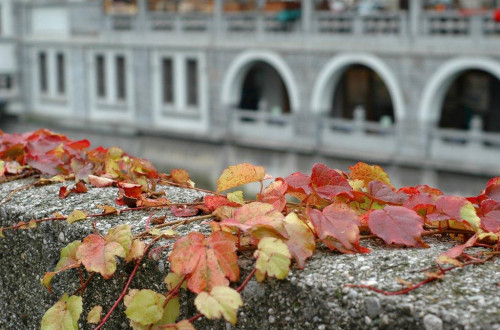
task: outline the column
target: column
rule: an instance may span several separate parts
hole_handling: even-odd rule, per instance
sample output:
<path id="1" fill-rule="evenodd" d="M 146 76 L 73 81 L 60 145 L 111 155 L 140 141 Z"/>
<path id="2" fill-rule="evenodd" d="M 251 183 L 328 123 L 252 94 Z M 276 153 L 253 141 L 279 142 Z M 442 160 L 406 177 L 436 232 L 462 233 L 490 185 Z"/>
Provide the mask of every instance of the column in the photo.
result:
<path id="1" fill-rule="evenodd" d="M 420 30 L 419 32 L 419 27 L 421 24 L 421 19 L 423 7 L 423 1 L 421 0 L 412 0 L 410 1 L 409 2 L 409 29 L 410 35 L 413 39 L 414 38 L 418 37 Z"/>

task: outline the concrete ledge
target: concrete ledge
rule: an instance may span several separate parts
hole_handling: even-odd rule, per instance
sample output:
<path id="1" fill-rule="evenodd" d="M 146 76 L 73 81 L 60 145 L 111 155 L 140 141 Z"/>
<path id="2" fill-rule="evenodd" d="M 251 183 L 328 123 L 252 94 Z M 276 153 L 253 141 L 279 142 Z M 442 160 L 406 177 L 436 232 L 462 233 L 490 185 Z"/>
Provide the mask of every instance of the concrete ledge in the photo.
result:
<path id="1" fill-rule="evenodd" d="M 434 260 L 440 253 L 455 244 L 450 238 L 425 238 L 430 249 L 403 249 L 387 247 L 374 240 L 361 242 L 374 250 L 368 255 L 341 255 L 321 248 L 302 271 L 294 269 L 284 281 L 268 280 L 261 284 L 252 280 L 243 293 L 245 306 L 240 310 L 236 329 L 369 329 L 500 329 L 500 262 L 499 258 L 484 265 L 454 270 L 441 281 L 427 285 L 405 296 L 384 296 L 365 290 L 344 288 L 345 283 L 368 283 L 387 290 L 401 289 L 397 277 L 416 283 L 424 278 L 422 270 L 434 264 Z M 92 232 L 91 219 L 68 225 L 64 222 L 41 223 L 36 229 L 5 232 L 5 239 L 0 239 L 0 329 L 39 329 L 42 314 L 66 292 L 71 293 L 79 286 L 78 272 L 72 269 L 53 278 L 52 285 L 54 294 L 50 294 L 39 282 L 45 272 L 53 270 L 59 258 L 60 250 L 71 241 L 80 239 Z M 7 226 L 20 221 L 46 217 L 57 211 L 67 215 L 77 208 L 93 213 L 101 213 L 96 204 L 113 205 L 117 192 L 115 188 L 90 188 L 87 194 L 73 195 L 62 201 L 57 196 L 60 185 L 56 185 L 28 189 L 18 193 L 6 204 L 0 207 L 0 226 Z M 92 306 L 102 304 L 106 312 L 122 290 L 132 266 L 121 263 L 115 276 L 107 282 L 97 275 L 84 293 L 84 311 L 80 320 L 80 328 L 87 329 L 86 316 Z M 165 290 L 163 279 L 169 270 L 165 252 L 158 260 L 147 259 L 132 283 L 131 288 L 149 288 L 160 291 Z M 145 220 L 153 211 L 149 210 L 93 219 L 98 230 L 104 233 L 113 226 L 123 223 L 131 224 L 134 234 L 144 230 Z M 200 192 L 172 187 L 162 187 L 173 202 L 190 202 L 202 196 Z M 122 303 L 104 328 L 109 329 L 128 329 L 129 325 Z M 193 316 L 196 312 L 192 306 L 192 295 L 186 293 L 181 298 L 181 318 Z M 211 322 L 203 319 L 194 323 L 198 329 L 231 329 L 230 325 L 223 322 Z M 16 188 L 31 182 L 27 179 L 0 184 L 0 199 Z M 244 277 L 254 265 L 250 253 L 240 259 Z M 196 223 L 179 227 L 178 232 L 185 233 L 191 230 L 206 231 L 208 226 Z M 167 221 L 174 220 L 173 216 L 167 211 Z M 165 214 L 166 210 L 155 210 L 154 214 Z"/>

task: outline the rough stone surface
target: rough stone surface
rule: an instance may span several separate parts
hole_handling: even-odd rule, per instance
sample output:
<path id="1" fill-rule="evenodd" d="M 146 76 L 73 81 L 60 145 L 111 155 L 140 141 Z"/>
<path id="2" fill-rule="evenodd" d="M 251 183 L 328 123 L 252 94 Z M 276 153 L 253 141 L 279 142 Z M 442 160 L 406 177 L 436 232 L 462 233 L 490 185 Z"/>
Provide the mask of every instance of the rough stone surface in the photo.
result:
<path id="1" fill-rule="evenodd" d="M 413 249 L 388 247 L 375 240 L 361 242 L 373 250 L 370 254 L 341 255 L 321 247 L 303 270 L 294 269 L 285 280 L 267 280 L 261 284 L 252 279 L 242 294 L 245 304 L 239 312 L 237 325 L 232 327 L 224 322 L 202 320 L 194 322 L 198 329 L 420 329 L 500 329 L 500 263 L 498 259 L 480 266 L 454 270 L 440 281 L 422 287 L 404 296 L 385 296 L 366 290 L 343 287 L 347 283 L 371 284 L 386 290 L 401 289 L 398 278 L 416 283 L 424 278 L 423 270 L 433 265 L 435 257 L 455 244 L 451 239 L 425 237 L 425 242 L 431 246 L 427 249 Z M 38 329 L 44 312 L 65 292 L 71 293 L 79 286 L 77 270 L 71 270 L 56 276 L 52 281 L 53 295 L 39 284 L 44 272 L 53 270 L 58 260 L 61 248 L 73 240 L 80 239 L 92 232 L 91 219 L 68 225 L 64 221 L 43 223 L 33 230 L 5 231 L 5 238 L 0 240 L 0 329 Z M 117 192 L 116 188 L 90 188 L 87 194 L 73 195 L 62 201 L 57 195 L 61 183 L 17 192 L 10 201 L 0 207 L 0 226 L 7 226 L 17 222 L 46 217 L 56 212 L 70 214 L 75 208 L 100 214 L 97 204 L 113 205 Z M 107 311 L 119 295 L 132 268 L 122 262 L 111 280 L 103 280 L 99 275 L 91 282 L 84 295 L 84 310 L 79 326 L 83 329 L 91 328 L 84 321 L 91 307 L 100 303 Z M 168 271 L 167 249 L 157 259 L 147 259 L 130 288 L 148 288 L 164 292 L 163 278 Z M 167 215 L 167 222 L 175 219 L 168 210 L 149 210 L 93 219 L 96 229 L 104 233 L 113 226 L 122 223 L 130 224 L 134 233 L 143 231 L 147 218 L 151 213 Z M 204 195 L 195 191 L 171 187 L 162 187 L 173 202 L 190 202 Z M 104 329 L 127 329 L 129 323 L 124 314 L 124 307 L 121 303 Z M 190 317 L 196 313 L 192 306 L 193 295 L 185 293 L 181 298 L 181 318 Z M 0 200 L 16 188 L 29 184 L 29 179 L 0 184 Z M 250 252 L 241 257 L 242 277 L 246 276 L 254 264 Z M 176 228 L 183 235 L 190 230 L 208 231 L 208 226 L 202 223 L 194 223 Z"/>

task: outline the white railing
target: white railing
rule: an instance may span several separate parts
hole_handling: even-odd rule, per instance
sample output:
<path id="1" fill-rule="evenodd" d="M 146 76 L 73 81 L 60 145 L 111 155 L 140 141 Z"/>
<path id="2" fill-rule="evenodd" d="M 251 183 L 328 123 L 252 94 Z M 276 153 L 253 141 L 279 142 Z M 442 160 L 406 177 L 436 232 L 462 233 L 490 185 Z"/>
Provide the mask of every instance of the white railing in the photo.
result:
<path id="1" fill-rule="evenodd" d="M 293 116 L 289 114 L 275 114 L 267 112 L 254 110 L 230 109 L 230 116 L 231 118 L 229 128 L 230 135 L 237 137 L 243 137 L 255 139 L 261 141 L 270 141 L 291 141 L 294 137 L 294 129 Z"/>
<path id="2" fill-rule="evenodd" d="M 281 33 L 288 33 L 298 31 L 300 24 L 299 25 L 300 20 L 291 21 L 285 22 L 278 19 L 277 13 L 271 13 L 252 11 L 244 12 L 225 13 L 222 17 L 222 28 L 224 33 Z"/>
<path id="3" fill-rule="evenodd" d="M 375 35 L 379 34 L 384 35 L 398 35 L 403 34 L 406 30 L 407 21 L 405 12 L 383 12 L 362 16 L 352 13 L 342 13 L 318 12 L 314 14 L 313 24 L 315 32 L 323 34 L 364 34 Z"/>
<path id="4" fill-rule="evenodd" d="M 111 30 L 118 31 L 129 31 L 134 30 L 137 26 L 137 16 L 129 14 L 111 14 L 105 16 L 105 23 L 107 28 Z"/>
<path id="5" fill-rule="evenodd" d="M 490 132 L 483 131 L 483 120 L 479 117 L 474 117 L 471 122 L 469 130 L 463 130 L 444 128 L 436 128 L 431 131 L 430 140 L 430 155 L 433 159 L 446 160 L 451 160 L 467 162 L 473 162 L 478 161 L 483 164 L 490 164 L 498 168 L 500 156 L 500 133 Z"/>
<path id="6" fill-rule="evenodd" d="M 164 31 L 203 32 L 211 30 L 211 27 L 213 18 L 211 14 L 203 13 L 199 12 L 187 13 L 156 12 L 150 12 L 148 15 L 149 29 L 155 31 Z"/>
<path id="7" fill-rule="evenodd" d="M 427 36 L 471 36 L 475 37 L 488 36 L 500 36 L 500 23 L 494 20 L 492 11 L 483 12 L 474 14 L 468 14 L 458 11 L 435 12 L 429 11 L 423 13 L 422 19 L 423 29 L 422 33 Z"/>

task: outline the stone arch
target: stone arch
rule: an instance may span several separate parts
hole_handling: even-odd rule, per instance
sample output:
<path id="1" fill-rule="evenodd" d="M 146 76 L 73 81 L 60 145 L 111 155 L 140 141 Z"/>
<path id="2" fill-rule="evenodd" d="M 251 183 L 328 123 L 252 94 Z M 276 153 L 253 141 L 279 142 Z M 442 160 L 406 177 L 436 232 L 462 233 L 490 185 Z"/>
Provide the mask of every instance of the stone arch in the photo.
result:
<path id="1" fill-rule="evenodd" d="M 331 100 L 331 92 L 338 83 L 345 72 L 353 65 L 362 65 L 374 71 L 382 80 L 385 84 L 389 92 L 394 110 L 395 121 L 399 121 L 405 117 L 406 111 L 402 91 L 394 74 L 387 64 L 377 57 L 371 54 L 361 53 L 347 53 L 334 56 L 324 67 L 315 81 L 312 93 L 311 107 L 313 112 L 318 113 L 324 113 L 330 108 Z"/>
<path id="2" fill-rule="evenodd" d="M 226 72 L 222 83 L 221 96 L 222 106 L 233 106 L 238 103 L 241 96 L 241 87 L 248 72 L 254 63 L 259 62 L 263 62 L 274 68 L 278 73 L 283 81 L 288 93 L 292 112 L 298 112 L 300 109 L 299 90 L 291 69 L 281 56 L 274 52 L 266 50 L 249 50 L 240 54 L 234 59 Z"/>
<path id="3" fill-rule="evenodd" d="M 459 75 L 469 70 L 479 70 L 489 73 L 500 80 L 500 63 L 489 58 L 483 57 L 476 57 L 472 58 L 464 57 L 460 57 L 445 62 L 431 77 L 425 87 L 422 96 L 420 105 L 419 118 L 422 123 L 428 124 L 434 124 L 438 122 L 441 114 L 444 98 L 451 85 Z"/>

